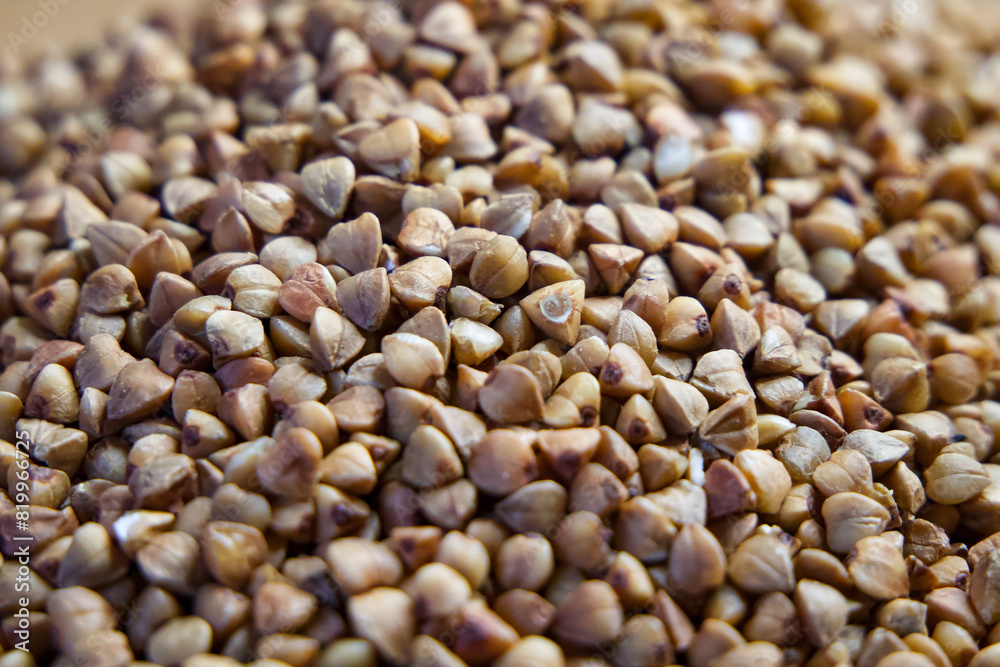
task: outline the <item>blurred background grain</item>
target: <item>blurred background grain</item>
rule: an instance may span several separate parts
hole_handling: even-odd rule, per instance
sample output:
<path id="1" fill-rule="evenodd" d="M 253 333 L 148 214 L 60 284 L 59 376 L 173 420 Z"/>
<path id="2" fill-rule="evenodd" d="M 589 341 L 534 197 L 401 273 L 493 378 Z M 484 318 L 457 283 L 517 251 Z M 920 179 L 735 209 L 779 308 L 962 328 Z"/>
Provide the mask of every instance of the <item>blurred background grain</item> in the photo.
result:
<path id="1" fill-rule="evenodd" d="M 0 0 L 0 59 L 9 56 L 12 44 L 8 34 L 22 35 L 28 22 L 46 6 L 58 8 L 51 17 L 43 17 L 45 24 L 35 36 L 18 44 L 19 55 L 30 55 L 55 50 L 73 50 L 97 42 L 106 27 L 120 23 L 126 25 L 147 13 L 151 7 L 192 8 L 198 7 L 211 10 L 213 1 L 231 2 L 233 0 Z M 904 16 L 924 6 L 936 5 L 965 20 L 970 29 L 1000 36 L 1000 0 L 833 0 L 833 2 L 871 4 L 900 7 Z M 708 3 L 712 0 L 691 0 Z"/>
<path id="2" fill-rule="evenodd" d="M 16 40 L 21 55 L 28 55 L 47 51 L 79 48 L 98 41 L 104 28 L 119 21 L 125 22 L 132 21 L 144 15 L 150 7 L 158 5 L 176 7 L 204 5 L 212 0 L 170 0 L 166 3 L 162 0 L 0 0 L 0 57 L 8 56 L 13 46 L 10 33 L 21 36 L 31 32 L 25 23 L 34 26 L 44 23 L 34 36 L 22 43 Z M 44 9 L 46 5 L 51 7 L 47 15 Z"/>

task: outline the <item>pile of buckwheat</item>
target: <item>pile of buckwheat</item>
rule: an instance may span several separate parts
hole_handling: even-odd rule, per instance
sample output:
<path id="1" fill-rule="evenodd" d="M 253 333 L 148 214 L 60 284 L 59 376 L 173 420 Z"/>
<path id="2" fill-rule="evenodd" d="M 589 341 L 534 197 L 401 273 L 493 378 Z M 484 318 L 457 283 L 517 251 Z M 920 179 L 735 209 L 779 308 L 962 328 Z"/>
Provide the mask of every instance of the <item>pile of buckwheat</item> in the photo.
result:
<path id="1" fill-rule="evenodd" d="M 380 665 L 431 667 L 996 667 L 1000 662 L 1000 61 L 1000 37 L 973 7 L 951 1 L 681 0 L 213 1 L 197 19 L 165 11 L 74 58 L 56 55 L 0 64 L 0 667 L 373 667 Z"/>

